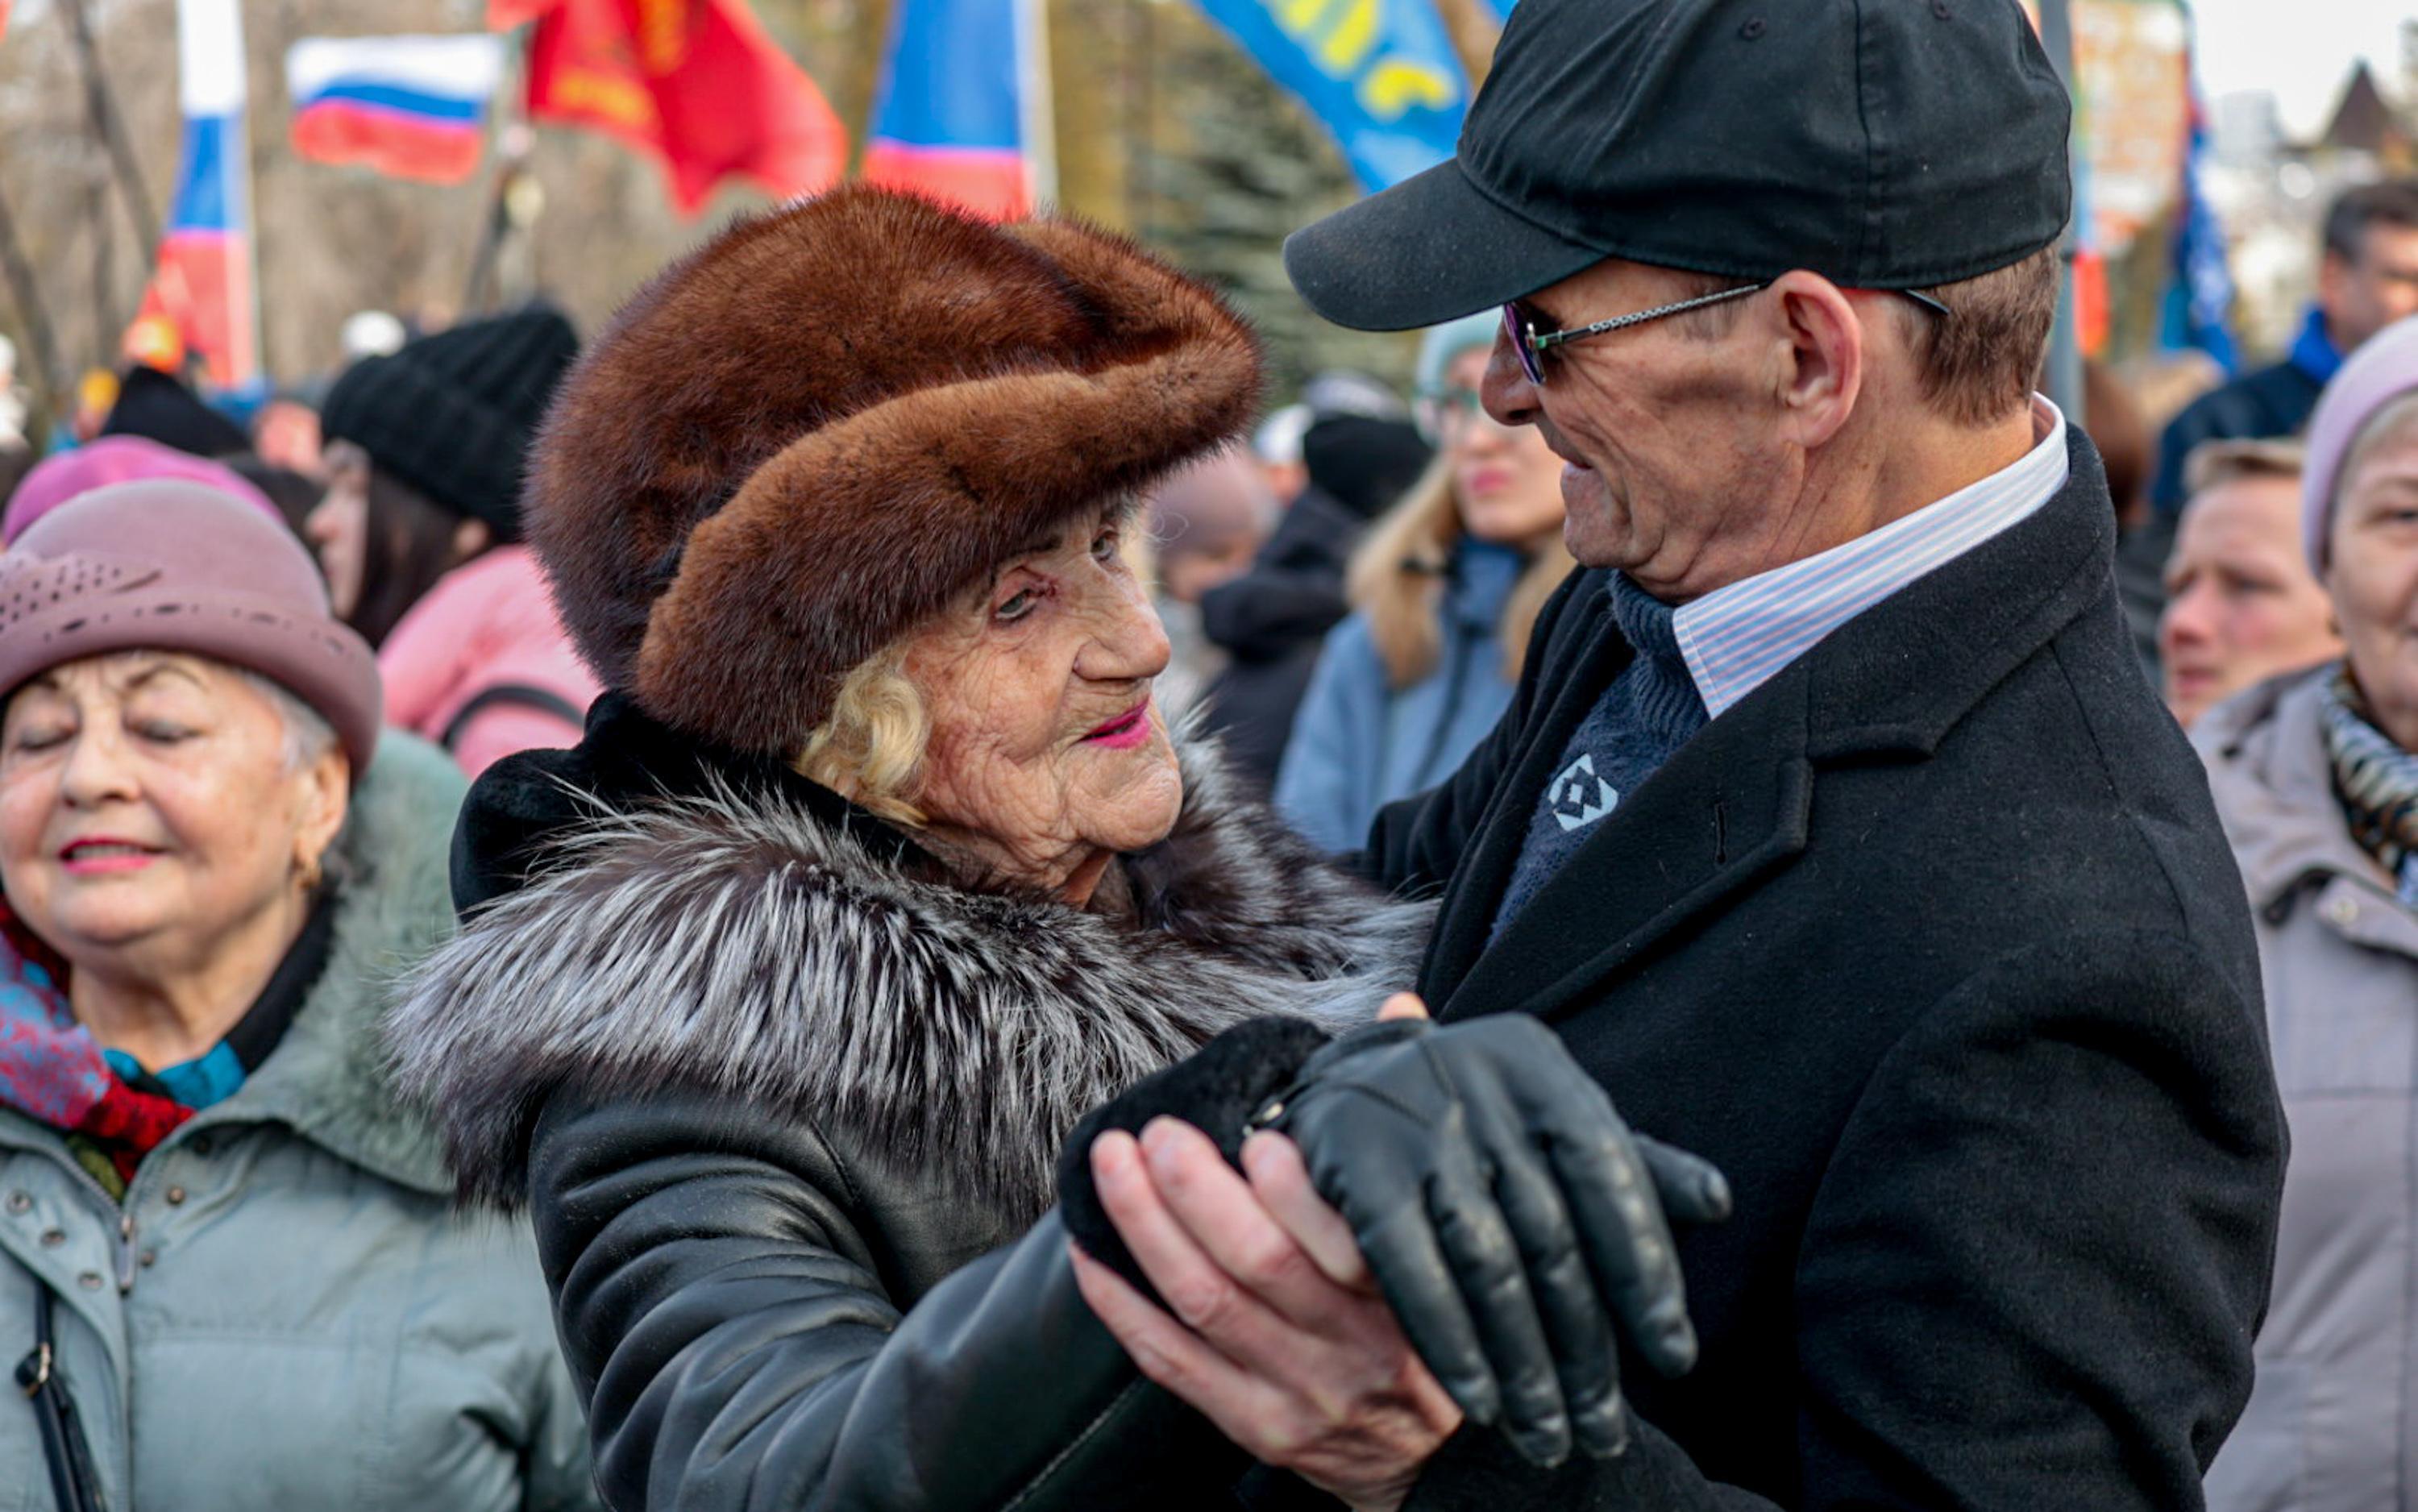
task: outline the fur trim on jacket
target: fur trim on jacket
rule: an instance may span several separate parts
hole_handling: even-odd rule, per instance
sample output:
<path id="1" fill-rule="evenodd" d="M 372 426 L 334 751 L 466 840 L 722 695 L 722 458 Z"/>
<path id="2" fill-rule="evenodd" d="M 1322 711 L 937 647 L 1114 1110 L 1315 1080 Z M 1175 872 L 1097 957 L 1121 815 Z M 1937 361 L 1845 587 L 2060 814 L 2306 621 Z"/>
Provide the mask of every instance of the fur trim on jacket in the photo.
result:
<path id="1" fill-rule="evenodd" d="M 1054 1200 L 1054 1164 L 1063 1139 L 1085 1112 L 1238 1022 L 1276 1013 L 1357 1024 L 1414 979 L 1433 906 L 1392 903 L 1328 865 L 1260 804 L 1241 798 L 1209 749 L 1181 749 L 1186 798 L 1170 838 L 1125 861 L 1134 913 L 1122 921 L 1040 899 L 968 891 L 914 878 L 787 800 L 756 798 L 730 788 L 595 819 L 567 843 L 561 863 L 482 912 L 417 972 L 387 1029 L 402 1086 L 433 1107 L 465 1197 L 511 1208 L 525 1198 L 529 1134 L 544 1103 L 559 1092 L 632 1100 L 667 1090 L 701 1092 L 839 1133 L 902 1163 L 952 1172 L 969 1197 L 1029 1222 Z"/>

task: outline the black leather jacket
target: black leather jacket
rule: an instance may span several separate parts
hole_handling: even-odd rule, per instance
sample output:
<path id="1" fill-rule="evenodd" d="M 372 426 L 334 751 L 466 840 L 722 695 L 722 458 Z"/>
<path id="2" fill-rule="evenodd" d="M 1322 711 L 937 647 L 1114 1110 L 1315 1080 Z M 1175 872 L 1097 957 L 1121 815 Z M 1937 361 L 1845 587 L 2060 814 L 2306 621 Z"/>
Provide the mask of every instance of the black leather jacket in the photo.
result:
<path id="1" fill-rule="evenodd" d="M 1194 1413 L 1141 1378 L 1076 1292 L 1052 1171 L 1062 1140 L 1083 1112 L 1232 1023 L 1280 1008 L 1359 1021 L 1412 970 L 1431 909 L 1386 906 L 1327 867 L 1187 752 L 1186 816 L 1166 844 L 1124 864 L 1135 906 L 1123 921 L 940 883 L 906 839 L 784 769 L 698 753 L 609 695 L 578 751 L 511 757 L 475 788 L 457 842 L 457 893 L 476 900 L 462 935 L 421 970 L 389 1031 L 404 1082 L 434 1105 L 467 1196 L 530 1206 L 571 1371 L 588 1404 L 600 1488 L 615 1508 L 1171 1509 L 1293 1504 L 1309 1493 L 1262 1473 Z M 585 828 L 581 849 L 548 861 L 534 843 Z M 574 789 L 602 796 L 619 817 L 582 817 Z M 666 789 L 709 796 L 671 809 L 638 802 Z"/>

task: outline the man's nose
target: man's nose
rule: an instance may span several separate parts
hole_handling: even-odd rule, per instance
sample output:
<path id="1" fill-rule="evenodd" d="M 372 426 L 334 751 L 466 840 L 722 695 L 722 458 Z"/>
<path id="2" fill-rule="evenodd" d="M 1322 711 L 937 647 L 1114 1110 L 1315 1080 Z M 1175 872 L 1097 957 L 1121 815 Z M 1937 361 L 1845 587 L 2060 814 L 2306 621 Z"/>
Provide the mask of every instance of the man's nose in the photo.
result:
<path id="1" fill-rule="evenodd" d="M 2210 588 L 2204 584 L 2196 584 L 2169 601 L 2160 626 L 2160 641 L 2170 646 L 2200 646 L 2211 643 L 2215 639 L 2210 610 Z"/>
<path id="2" fill-rule="evenodd" d="M 1498 333 L 1480 386 L 1480 398 L 1487 414 L 1503 426 L 1513 427 L 1534 424 L 1541 403 L 1538 389 L 1528 382 L 1507 332 Z"/>

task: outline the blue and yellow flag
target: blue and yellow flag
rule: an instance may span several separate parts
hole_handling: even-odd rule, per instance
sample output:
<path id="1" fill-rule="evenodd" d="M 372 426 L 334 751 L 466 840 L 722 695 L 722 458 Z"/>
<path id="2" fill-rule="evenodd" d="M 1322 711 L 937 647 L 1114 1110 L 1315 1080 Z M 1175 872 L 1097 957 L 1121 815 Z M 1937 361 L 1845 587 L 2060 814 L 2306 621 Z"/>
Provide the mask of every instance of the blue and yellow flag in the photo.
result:
<path id="1" fill-rule="evenodd" d="M 1388 187 L 1452 156 L 1468 99 L 1468 83 L 1433 0 L 1200 0 L 1203 9 L 1332 131 L 1355 174 L 1371 191 Z"/>

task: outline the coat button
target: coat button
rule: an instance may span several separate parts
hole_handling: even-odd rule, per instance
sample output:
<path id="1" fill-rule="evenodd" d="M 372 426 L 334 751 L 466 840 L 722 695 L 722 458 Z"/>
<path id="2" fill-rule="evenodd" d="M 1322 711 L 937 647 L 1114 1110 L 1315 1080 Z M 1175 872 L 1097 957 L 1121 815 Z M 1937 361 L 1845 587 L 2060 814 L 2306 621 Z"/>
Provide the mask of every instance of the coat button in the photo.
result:
<path id="1" fill-rule="evenodd" d="M 45 1247 L 55 1247 L 65 1242 L 66 1235 L 63 1230 L 55 1228 L 43 1231 L 39 1237 L 39 1243 Z"/>
<path id="2" fill-rule="evenodd" d="M 32 1199 L 29 1194 L 23 1191 L 11 1192 L 7 1200 L 7 1207 L 9 1214 L 21 1214 L 28 1211 L 32 1205 Z"/>
<path id="3" fill-rule="evenodd" d="M 103 1284 L 103 1278 L 96 1272 L 87 1271 L 79 1275 L 77 1279 L 79 1287 L 87 1291 L 99 1291 Z"/>
<path id="4" fill-rule="evenodd" d="M 170 1205 L 181 1205 L 186 1199 L 187 1194 L 185 1189 L 177 1185 L 171 1185 L 164 1194 L 165 1199 Z"/>
<path id="5" fill-rule="evenodd" d="M 2348 896 L 2337 896 L 2327 901 L 2323 909 L 2324 917 L 2338 927 L 2347 927 L 2354 924 L 2359 918 L 2360 909 L 2356 900 Z"/>
<path id="6" fill-rule="evenodd" d="M 141 1266 L 149 1268 L 155 1265 L 158 1258 L 155 1250 L 146 1249 L 141 1253 L 139 1260 Z"/>

